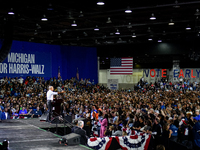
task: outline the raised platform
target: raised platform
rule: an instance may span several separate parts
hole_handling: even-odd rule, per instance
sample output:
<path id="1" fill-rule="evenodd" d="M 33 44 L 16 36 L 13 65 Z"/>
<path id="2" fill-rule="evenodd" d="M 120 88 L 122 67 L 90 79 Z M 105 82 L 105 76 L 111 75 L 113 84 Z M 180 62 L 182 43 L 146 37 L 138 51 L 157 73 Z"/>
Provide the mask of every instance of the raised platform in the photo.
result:
<path id="1" fill-rule="evenodd" d="M 8 139 L 10 143 L 9 144 L 10 150 L 61 150 L 67 150 L 65 149 L 72 150 L 85 150 L 92 149 L 85 146 L 78 144 L 80 145 L 70 146 L 66 146 L 58 143 L 59 140 L 61 136 L 55 134 L 42 129 L 40 128 L 55 128 L 57 124 L 51 124 L 46 122 L 42 122 L 41 123 L 39 119 L 21 119 L 17 120 L 6 120 L 0 123 L 0 141 L 1 143 L 4 139 Z M 63 127 L 63 124 L 58 124 L 58 127 Z"/>

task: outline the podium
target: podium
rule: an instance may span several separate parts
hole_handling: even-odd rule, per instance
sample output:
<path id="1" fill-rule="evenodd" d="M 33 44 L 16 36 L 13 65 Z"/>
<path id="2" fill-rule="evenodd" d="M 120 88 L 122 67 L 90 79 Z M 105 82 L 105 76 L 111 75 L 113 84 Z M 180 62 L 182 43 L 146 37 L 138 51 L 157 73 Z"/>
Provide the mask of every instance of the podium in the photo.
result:
<path id="1" fill-rule="evenodd" d="M 54 99 L 52 103 L 52 111 L 55 116 L 56 116 L 60 115 L 61 109 L 61 103 L 63 103 L 63 99 Z"/>

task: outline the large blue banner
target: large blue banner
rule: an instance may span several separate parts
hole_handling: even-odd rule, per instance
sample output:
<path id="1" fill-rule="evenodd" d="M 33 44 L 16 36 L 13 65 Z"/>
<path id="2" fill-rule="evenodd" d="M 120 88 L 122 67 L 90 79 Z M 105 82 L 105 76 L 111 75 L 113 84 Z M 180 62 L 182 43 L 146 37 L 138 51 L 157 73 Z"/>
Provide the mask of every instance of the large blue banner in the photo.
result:
<path id="1" fill-rule="evenodd" d="M 45 58 L 44 60 L 44 55 L 41 55 L 41 53 L 32 51 L 31 53 L 29 52 L 21 52 L 23 51 L 17 52 L 11 51 L 6 59 L 3 63 L 0 63 L 0 72 L 1 76 L 7 76 L 11 77 L 22 76 L 36 76 L 47 77 L 52 74 L 51 65 L 48 64 L 51 64 L 51 53 L 49 53 L 45 54 Z"/>
<path id="2" fill-rule="evenodd" d="M 54 77 L 58 77 L 58 69 L 60 66 L 60 74 L 63 79 L 69 79 L 72 77 L 76 77 L 77 67 L 79 71 L 79 77 L 85 79 L 89 78 L 97 83 L 98 81 L 97 52 L 96 48 L 92 47 L 67 46 L 54 45 L 37 43 L 17 41 L 13 41 L 12 46 L 10 52 L 4 62 L 0 64 L 0 78 L 7 76 L 8 77 L 20 77 L 35 76 L 49 78 Z"/>

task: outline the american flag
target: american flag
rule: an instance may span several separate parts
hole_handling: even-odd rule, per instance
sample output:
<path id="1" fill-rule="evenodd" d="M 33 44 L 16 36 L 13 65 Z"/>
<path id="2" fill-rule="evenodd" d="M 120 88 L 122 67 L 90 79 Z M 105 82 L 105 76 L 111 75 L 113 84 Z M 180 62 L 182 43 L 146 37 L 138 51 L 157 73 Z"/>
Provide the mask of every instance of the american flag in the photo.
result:
<path id="1" fill-rule="evenodd" d="M 120 58 L 111 58 L 110 61 L 110 75 L 132 75 L 133 71 L 133 58 L 131 57 L 124 57 Z"/>

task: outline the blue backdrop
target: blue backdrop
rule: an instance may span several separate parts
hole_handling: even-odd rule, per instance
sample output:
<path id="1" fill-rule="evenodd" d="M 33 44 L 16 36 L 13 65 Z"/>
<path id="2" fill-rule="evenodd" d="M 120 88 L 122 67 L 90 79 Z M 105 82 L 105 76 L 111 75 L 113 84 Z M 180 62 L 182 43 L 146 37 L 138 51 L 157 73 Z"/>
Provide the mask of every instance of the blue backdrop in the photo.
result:
<path id="1" fill-rule="evenodd" d="M 6 77 L 4 76 L 12 77 L 16 77 L 23 76 L 21 77 L 32 76 L 38 76 L 47 78 L 54 77 L 58 77 L 58 68 L 60 65 L 60 74 L 63 79 L 69 79 L 72 77 L 76 77 L 77 67 L 79 71 L 79 78 L 89 78 L 98 82 L 97 56 L 97 52 L 96 48 L 92 47 L 65 46 L 55 45 L 27 42 L 17 41 L 13 41 L 10 53 L 4 62 L 0 64 L 0 77 Z"/>

